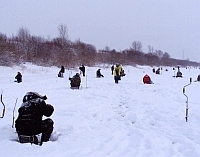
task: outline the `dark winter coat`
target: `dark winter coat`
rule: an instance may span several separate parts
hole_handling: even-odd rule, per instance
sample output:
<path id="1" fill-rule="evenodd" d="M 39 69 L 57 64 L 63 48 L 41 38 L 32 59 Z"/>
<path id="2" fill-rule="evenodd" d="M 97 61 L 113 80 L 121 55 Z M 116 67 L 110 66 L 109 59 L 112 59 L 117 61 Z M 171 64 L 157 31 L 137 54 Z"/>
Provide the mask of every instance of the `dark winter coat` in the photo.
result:
<path id="1" fill-rule="evenodd" d="M 156 74 L 160 74 L 160 69 L 157 69 L 156 72 Z"/>
<path id="2" fill-rule="evenodd" d="M 178 70 L 176 77 L 182 77 L 182 73 L 179 71 Z"/>
<path id="3" fill-rule="evenodd" d="M 65 71 L 64 66 L 61 66 L 61 68 L 60 72 L 65 73 Z"/>
<path id="4" fill-rule="evenodd" d="M 65 72 L 64 66 L 61 66 L 61 68 L 58 74 L 58 77 L 63 77 L 63 73 Z"/>
<path id="5" fill-rule="evenodd" d="M 71 87 L 80 87 L 81 79 L 78 73 L 71 78 L 68 79 L 71 81 L 70 85 L 71 83 Z"/>
<path id="6" fill-rule="evenodd" d="M 37 134 L 41 132 L 37 132 L 38 128 L 41 127 L 42 123 L 42 117 L 45 116 L 50 117 L 52 114 L 54 110 L 53 106 L 49 104 L 46 104 L 45 101 L 47 98 L 46 96 L 42 96 L 37 93 L 31 92 L 29 92 L 24 96 L 22 105 L 21 106 L 18 110 L 19 115 L 18 116 L 17 121 L 16 119 L 15 124 L 16 130 L 18 134 L 28 135 Z"/>
<path id="7" fill-rule="evenodd" d="M 200 75 L 198 75 L 197 80 L 198 81 L 200 81 Z"/>
<path id="8" fill-rule="evenodd" d="M 80 68 L 79 66 L 79 70 L 83 72 L 84 74 L 85 72 L 85 68 L 83 64 Z"/>
<path id="9" fill-rule="evenodd" d="M 100 78 L 101 77 L 105 77 L 101 74 L 100 69 L 98 69 L 96 73 L 96 77 Z"/>
<path id="10" fill-rule="evenodd" d="M 111 70 L 113 73 L 114 67 L 114 65 L 111 66 Z"/>
<path id="11" fill-rule="evenodd" d="M 15 80 L 16 78 L 18 83 L 22 82 L 22 76 L 20 72 L 18 72 L 19 73 L 15 76 Z"/>

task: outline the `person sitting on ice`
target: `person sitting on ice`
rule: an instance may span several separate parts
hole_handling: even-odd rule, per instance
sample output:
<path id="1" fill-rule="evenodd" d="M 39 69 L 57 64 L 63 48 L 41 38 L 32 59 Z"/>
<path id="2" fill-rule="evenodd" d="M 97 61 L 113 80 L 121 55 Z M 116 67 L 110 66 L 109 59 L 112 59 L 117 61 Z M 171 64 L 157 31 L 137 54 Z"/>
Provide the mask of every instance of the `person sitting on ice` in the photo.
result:
<path id="1" fill-rule="evenodd" d="M 180 72 L 180 68 L 178 66 L 178 71 L 176 77 L 182 77 L 182 73 Z"/>
<path id="2" fill-rule="evenodd" d="M 71 79 L 69 76 L 69 80 L 72 82 L 70 84 L 72 89 L 77 89 L 75 88 L 79 89 L 81 81 L 81 79 L 79 73 L 76 73 Z"/>
<path id="3" fill-rule="evenodd" d="M 58 74 L 58 77 L 64 77 L 63 74 L 65 71 L 64 66 L 61 66 L 61 68 Z"/>
<path id="4" fill-rule="evenodd" d="M 156 71 L 156 74 L 160 74 L 160 69 L 159 67 Z"/>
<path id="5" fill-rule="evenodd" d="M 155 68 L 152 69 L 153 73 L 155 73 Z"/>
<path id="6" fill-rule="evenodd" d="M 153 84 L 153 82 L 151 80 L 150 76 L 146 74 L 143 78 L 143 83 L 146 84 Z"/>
<path id="7" fill-rule="evenodd" d="M 14 81 L 18 83 L 22 82 L 22 75 L 19 71 L 15 77 L 16 81 Z"/>
<path id="8" fill-rule="evenodd" d="M 21 143 L 30 143 L 39 144 L 38 141 L 36 134 L 37 135 L 42 133 L 40 145 L 44 142 L 45 142 L 49 141 L 51 134 L 53 131 L 53 126 L 54 122 L 49 118 L 43 120 L 43 116 L 50 117 L 54 111 L 54 107 L 50 104 L 46 104 L 45 101 L 47 98 L 45 94 L 45 96 L 41 96 L 41 95 L 35 92 L 28 92 L 23 98 L 23 102 L 21 106 L 18 110 L 19 115 L 15 122 L 15 126 L 17 134 L 18 134 L 20 144 Z"/>
<path id="9" fill-rule="evenodd" d="M 197 81 L 200 81 L 200 75 L 197 76 Z"/>
<path id="10" fill-rule="evenodd" d="M 98 69 L 96 73 L 96 77 L 98 78 L 105 77 L 101 74 L 101 70 L 100 72 L 101 69 Z"/>

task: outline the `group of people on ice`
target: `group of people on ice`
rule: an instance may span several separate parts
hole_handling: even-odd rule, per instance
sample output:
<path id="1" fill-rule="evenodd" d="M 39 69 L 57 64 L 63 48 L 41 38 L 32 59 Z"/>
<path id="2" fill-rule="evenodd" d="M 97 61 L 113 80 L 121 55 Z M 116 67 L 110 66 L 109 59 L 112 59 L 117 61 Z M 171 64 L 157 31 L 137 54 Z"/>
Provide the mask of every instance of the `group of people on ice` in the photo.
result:
<path id="1" fill-rule="evenodd" d="M 22 104 L 18 110 L 18 116 L 15 122 L 15 126 L 17 134 L 18 134 L 19 142 L 22 143 L 31 143 L 39 145 L 42 145 L 44 141 L 45 142 L 49 141 L 52 133 L 53 132 L 54 124 L 53 120 L 51 118 L 43 119 L 43 116 L 49 117 L 53 114 L 54 110 L 54 107 L 50 104 L 49 104 L 44 101 L 48 99 L 46 95 L 43 96 L 35 92 L 29 92 L 23 97 Z M 81 73 L 76 73 L 73 77 L 69 77 L 70 83 L 72 89 L 80 89 L 81 79 L 80 75 L 82 74 L 84 78 L 85 76 L 85 68 L 83 64 L 82 66 L 78 68 L 80 69 Z M 111 73 L 114 77 L 114 82 L 117 84 L 121 78 L 121 77 L 125 76 L 124 70 L 121 65 L 118 62 L 116 65 L 111 67 Z M 144 84 L 153 84 L 152 80 L 148 74 L 145 74 L 142 80 Z M 22 82 L 22 75 L 19 71 L 15 77 L 18 83 Z M 58 77 L 64 77 L 63 74 L 65 71 L 64 66 L 61 66 L 61 68 L 58 74 Z M 101 69 L 96 70 L 96 77 L 99 78 L 104 77 L 101 73 Z M 180 72 L 180 68 L 178 67 L 177 77 L 182 77 L 182 73 Z M 153 73 L 160 74 L 160 68 L 156 69 L 158 70 L 153 69 Z M 196 81 L 200 81 L 200 75 L 199 74 Z M 39 133 L 41 136 L 40 141 L 38 138 Z"/>

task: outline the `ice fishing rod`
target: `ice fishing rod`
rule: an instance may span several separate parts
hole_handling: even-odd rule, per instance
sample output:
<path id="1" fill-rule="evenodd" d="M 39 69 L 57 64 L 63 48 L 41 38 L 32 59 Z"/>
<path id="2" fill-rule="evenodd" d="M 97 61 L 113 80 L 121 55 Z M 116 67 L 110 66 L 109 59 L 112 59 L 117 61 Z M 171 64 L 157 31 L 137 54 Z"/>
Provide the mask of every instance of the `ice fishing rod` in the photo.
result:
<path id="1" fill-rule="evenodd" d="M 86 90 L 87 88 L 87 74 L 86 76 Z"/>
<path id="2" fill-rule="evenodd" d="M 3 118 L 5 114 L 5 104 L 3 102 L 3 95 L 2 97 L 3 93 L 2 95 L 3 91 L 1 94 L 1 102 L 3 106 L 2 116 L 0 118 Z"/>
<path id="3" fill-rule="evenodd" d="M 13 113 L 13 119 L 12 128 L 14 127 L 14 123 L 15 115 L 14 117 L 15 108 L 17 103 L 17 99 L 19 98 L 17 98 L 14 106 Z"/>
<path id="4" fill-rule="evenodd" d="M 188 104 L 188 97 L 185 93 L 185 87 L 189 86 L 192 82 L 192 78 L 190 78 L 190 83 L 184 86 L 183 89 L 183 93 L 186 97 L 187 98 L 186 103 L 186 117 L 185 118 L 187 123 L 188 119 L 188 109 L 189 111 Z"/>

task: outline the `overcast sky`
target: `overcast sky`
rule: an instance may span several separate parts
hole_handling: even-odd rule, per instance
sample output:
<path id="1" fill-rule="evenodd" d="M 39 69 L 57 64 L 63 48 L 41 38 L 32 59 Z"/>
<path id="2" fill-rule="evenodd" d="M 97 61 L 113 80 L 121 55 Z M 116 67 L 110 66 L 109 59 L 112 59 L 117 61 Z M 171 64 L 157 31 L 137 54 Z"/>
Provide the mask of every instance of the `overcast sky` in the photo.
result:
<path id="1" fill-rule="evenodd" d="M 147 54 L 149 45 L 158 50 L 169 53 L 172 58 L 183 59 L 189 58 L 190 60 L 200 62 L 200 0 L 0 0 L 0 18 L 1 22 L 0 27 L 0 33 L 4 33 L 9 37 L 12 35 L 17 35 L 19 28 L 24 27 L 28 29 L 32 35 L 41 36 L 45 38 L 53 38 L 58 36 L 58 26 L 62 24 L 67 26 L 69 39 L 73 41 L 79 39 L 83 42 L 94 45 L 97 49 L 102 49 L 106 46 L 110 47 L 110 49 L 123 50 L 131 47 L 132 41 L 140 41 L 143 47 L 143 51 Z"/>

